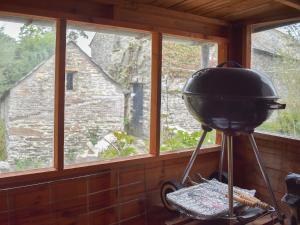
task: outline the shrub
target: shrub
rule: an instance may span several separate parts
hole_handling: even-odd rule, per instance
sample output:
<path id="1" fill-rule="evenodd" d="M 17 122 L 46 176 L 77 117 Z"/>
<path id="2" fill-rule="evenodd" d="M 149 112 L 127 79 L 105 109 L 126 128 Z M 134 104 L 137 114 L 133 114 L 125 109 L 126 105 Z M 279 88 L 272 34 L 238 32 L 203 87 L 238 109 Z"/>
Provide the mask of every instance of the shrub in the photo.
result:
<path id="1" fill-rule="evenodd" d="M 5 124 L 3 120 L 1 118 L 0 121 L 0 161 L 3 161 L 7 159 L 6 145 L 5 132 L 6 134 L 5 128 Z"/>

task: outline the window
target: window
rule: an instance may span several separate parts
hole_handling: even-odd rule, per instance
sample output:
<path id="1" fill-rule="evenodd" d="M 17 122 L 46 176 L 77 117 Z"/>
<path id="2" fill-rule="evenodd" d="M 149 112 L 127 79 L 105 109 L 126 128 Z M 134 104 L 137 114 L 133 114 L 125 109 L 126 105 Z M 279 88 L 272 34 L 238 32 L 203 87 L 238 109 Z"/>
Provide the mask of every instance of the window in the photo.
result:
<path id="1" fill-rule="evenodd" d="M 177 38 L 170 36 L 163 36 L 162 63 L 162 79 L 161 84 L 162 88 L 161 99 L 161 151 L 168 151 L 181 149 L 194 148 L 198 143 L 201 133 L 201 124 L 195 120 L 186 108 L 183 100 L 181 91 L 186 81 L 193 73 L 202 68 L 216 66 L 217 62 L 217 45 L 214 43 Z M 211 131 L 207 136 L 205 144 L 215 144 L 215 131 Z"/>
<path id="2" fill-rule="evenodd" d="M 67 72 L 67 90 L 74 90 L 70 92 L 66 91 L 65 100 L 65 164 L 67 165 L 85 162 L 106 160 L 148 153 L 149 145 L 150 98 L 151 80 L 151 35 L 147 33 L 132 32 L 120 29 L 98 29 L 76 26 L 76 24 L 68 24 L 66 71 L 76 71 L 76 88 L 73 89 L 74 74 Z"/>
<path id="3" fill-rule="evenodd" d="M 38 168 L 53 167 L 53 152 L 54 104 L 55 40 L 55 23 L 50 21 L 26 19 L 27 18 L 15 18 L 1 17 L 0 22 L 0 108 L 1 113 L 0 126 L 0 173 L 16 171 L 21 171 Z"/>
<path id="4" fill-rule="evenodd" d="M 73 84 L 74 76 L 74 72 L 67 72 L 66 77 L 66 90 L 73 90 Z"/>
<path id="5" fill-rule="evenodd" d="M 274 111 L 271 117 L 257 129 L 260 131 L 267 132 L 281 135 L 285 135 L 296 138 L 300 138 L 300 66 L 300 23 L 255 33 L 252 34 L 252 58 L 251 67 L 268 75 L 272 79 L 275 86 L 281 99 L 280 102 L 285 103 L 287 105 L 285 110 Z"/>

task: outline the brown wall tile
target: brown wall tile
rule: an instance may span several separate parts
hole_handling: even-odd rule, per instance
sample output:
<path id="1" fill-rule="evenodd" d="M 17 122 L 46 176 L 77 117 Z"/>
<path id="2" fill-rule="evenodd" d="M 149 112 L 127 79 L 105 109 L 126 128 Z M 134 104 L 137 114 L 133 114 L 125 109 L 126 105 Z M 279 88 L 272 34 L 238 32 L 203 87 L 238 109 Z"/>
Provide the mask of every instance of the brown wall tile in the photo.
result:
<path id="1" fill-rule="evenodd" d="M 100 174 L 89 177 L 88 180 L 89 193 L 97 192 L 99 191 L 103 191 L 110 188 L 116 187 L 117 183 L 117 173 L 115 170 L 111 170 L 113 171 L 104 172 Z"/>
<path id="2" fill-rule="evenodd" d="M 66 199 L 71 199 L 81 195 L 86 195 L 87 193 L 87 179 L 86 177 L 82 177 L 80 178 L 65 180 L 63 180 L 53 183 L 50 185 L 51 191 L 51 200 L 54 201 L 60 201 Z"/>
<path id="3" fill-rule="evenodd" d="M 144 176 L 144 165 L 136 165 L 126 168 L 120 168 L 119 173 L 119 185 L 123 185 L 137 182 L 139 181 L 143 181 L 145 177 Z"/>
<path id="4" fill-rule="evenodd" d="M 22 208 L 32 208 L 40 206 L 49 204 L 50 200 L 49 184 L 44 184 L 46 185 L 38 185 L 26 187 L 22 187 L 10 190 L 8 193 L 9 208 L 10 210 L 14 210 Z"/>
<path id="5" fill-rule="evenodd" d="M 99 210 L 113 205 L 116 203 L 117 203 L 117 189 L 112 190 L 105 191 L 98 193 L 89 195 L 89 211 Z"/>
<path id="6" fill-rule="evenodd" d="M 87 213 L 87 196 L 83 196 L 75 198 L 56 202 L 52 204 L 53 211 L 54 211 L 57 217 L 67 218 L 72 217 L 78 215 Z"/>
<path id="7" fill-rule="evenodd" d="M 119 201 L 122 202 L 128 201 L 133 199 L 142 198 L 145 196 L 145 186 L 144 182 L 138 182 L 138 183 L 127 185 L 119 187 Z"/>
<path id="8" fill-rule="evenodd" d="M 56 219 L 55 225 L 89 225 L 89 218 L 88 214 L 84 214 L 82 215 L 75 215 L 71 217 L 64 218 L 60 218 L 62 217 Z"/>
<path id="9" fill-rule="evenodd" d="M 120 205 L 120 219 L 122 220 L 133 217 L 140 215 L 145 213 L 146 209 L 145 199 L 137 199 L 139 200 L 134 200 Z"/>
<path id="10" fill-rule="evenodd" d="M 9 214 L 10 225 L 35 225 L 39 224 L 40 225 L 45 224 L 49 224 L 49 223 L 54 221 L 55 217 L 53 213 L 52 212 L 50 205 L 45 205 L 47 206 L 35 206 L 30 208 L 20 209 L 15 211 L 11 211 Z"/>
<path id="11" fill-rule="evenodd" d="M 3 225 L 8 225 L 9 223 L 8 224 L 9 220 L 9 213 L 7 212 L 0 212 L 0 224 Z"/>
<path id="12" fill-rule="evenodd" d="M 120 223 L 120 225 L 145 225 L 146 223 L 146 217 L 144 215 L 134 218 L 130 219 Z"/>
<path id="13" fill-rule="evenodd" d="M 116 223 L 118 220 L 118 207 L 113 207 L 111 208 L 110 208 L 95 212 L 91 213 L 89 217 L 90 219 L 90 225 L 108 225 Z"/>
<path id="14" fill-rule="evenodd" d="M 8 210 L 7 197 L 7 191 L 0 191 L 0 212 L 2 212 Z"/>

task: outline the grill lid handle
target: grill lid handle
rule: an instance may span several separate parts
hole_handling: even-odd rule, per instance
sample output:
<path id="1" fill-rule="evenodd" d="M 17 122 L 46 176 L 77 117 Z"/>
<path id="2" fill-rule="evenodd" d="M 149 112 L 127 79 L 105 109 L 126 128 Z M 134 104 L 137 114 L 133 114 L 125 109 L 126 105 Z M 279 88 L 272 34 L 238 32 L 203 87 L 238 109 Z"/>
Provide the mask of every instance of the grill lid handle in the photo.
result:
<path id="1" fill-rule="evenodd" d="M 276 103 L 278 102 L 274 102 L 272 103 L 268 103 L 266 104 L 268 109 L 274 110 L 285 109 L 286 108 L 286 104 Z"/>
<path id="2" fill-rule="evenodd" d="M 222 63 L 216 66 L 218 67 L 222 67 L 227 64 L 228 65 L 232 65 L 234 67 L 239 68 L 243 68 L 240 64 L 234 61 L 227 61 Z"/>

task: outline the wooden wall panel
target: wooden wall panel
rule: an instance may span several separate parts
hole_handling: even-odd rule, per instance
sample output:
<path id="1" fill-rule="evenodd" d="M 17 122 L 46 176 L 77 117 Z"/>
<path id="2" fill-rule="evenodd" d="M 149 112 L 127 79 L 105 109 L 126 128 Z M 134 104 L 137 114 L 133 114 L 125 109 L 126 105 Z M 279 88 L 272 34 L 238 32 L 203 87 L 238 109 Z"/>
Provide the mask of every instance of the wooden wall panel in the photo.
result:
<path id="1" fill-rule="evenodd" d="M 164 181 L 172 179 L 180 179 L 184 169 L 189 159 L 189 154 L 185 154 L 187 155 L 181 158 L 170 158 L 163 156 L 159 159 L 145 164 L 142 162 L 137 164 L 117 167 L 100 171 L 95 174 L 88 174 L 77 177 L 71 177 L 66 179 L 54 180 L 49 180 L 43 183 L 31 184 L 30 183 L 25 186 L 11 187 L 0 190 L 0 224 L 5 225 L 106 225 L 120 224 L 124 225 L 161 224 L 165 222 L 158 218 L 154 224 L 153 220 L 157 212 L 155 208 L 160 207 L 160 213 L 165 212 L 160 201 L 160 186 Z M 207 176 L 217 169 L 219 152 L 213 151 L 200 154 L 191 173 L 200 173 L 204 176 Z"/>
<path id="2" fill-rule="evenodd" d="M 290 172 L 300 173 L 300 140 L 293 140 L 286 138 L 281 138 L 274 136 L 259 134 L 255 135 L 255 136 L 258 147 L 265 164 L 266 170 L 269 176 L 272 187 L 278 202 L 286 213 L 286 206 L 280 201 L 286 191 L 285 176 Z M 234 148 L 235 154 L 235 184 L 247 188 L 253 188 L 257 190 L 259 197 L 268 202 L 270 202 L 269 196 L 258 166 L 248 138 L 244 136 L 239 136 L 235 138 Z"/>

